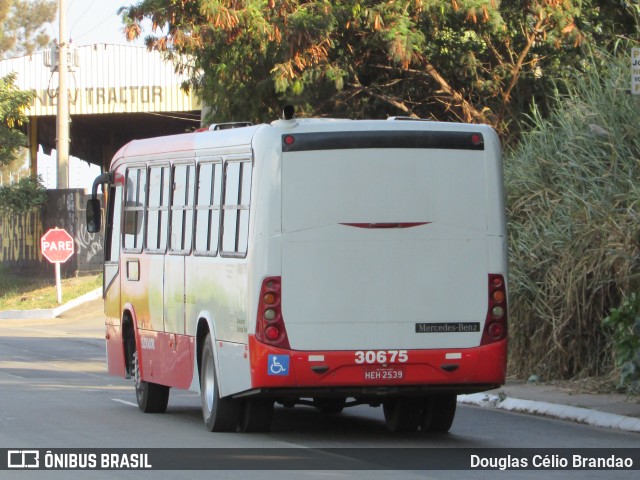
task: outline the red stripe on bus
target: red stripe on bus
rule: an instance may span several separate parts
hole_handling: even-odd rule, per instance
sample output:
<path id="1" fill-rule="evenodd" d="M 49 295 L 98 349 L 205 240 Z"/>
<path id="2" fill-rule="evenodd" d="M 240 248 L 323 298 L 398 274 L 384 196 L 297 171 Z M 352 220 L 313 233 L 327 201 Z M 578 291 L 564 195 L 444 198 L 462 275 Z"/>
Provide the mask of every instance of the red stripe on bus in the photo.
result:
<path id="1" fill-rule="evenodd" d="M 341 225 L 354 227 L 358 228 L 375 229 L 385 229 L 406 228 L 410 228 L 425 225 L 432 223 L 433 222 L 389 222 L 385 223 L 340 223 Z"/>

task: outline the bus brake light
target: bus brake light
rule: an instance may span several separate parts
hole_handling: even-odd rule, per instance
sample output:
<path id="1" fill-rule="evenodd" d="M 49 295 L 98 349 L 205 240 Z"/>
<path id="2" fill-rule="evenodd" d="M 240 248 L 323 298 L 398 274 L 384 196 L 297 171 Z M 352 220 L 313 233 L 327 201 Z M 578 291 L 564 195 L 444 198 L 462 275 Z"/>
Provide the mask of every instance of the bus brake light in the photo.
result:
<path id="1" fill-rule="evenodd" d="M 500 341 L 506 338 L 507 334 L 507 301 L 505 281 L 502 275 L 494 274 L 490 274 L 488 285 L 488 309 L 481 344 L 484 345 Z"/>
<path id="2" fill-rule="evenodd" d="M 289 349 L 290 346 L 281 312 L 281 277 L 268 277 L 263 280 L 260 293 L 260 301 L 258 306 L 256 330 L 255 336 L 260 342 L 280 348 Z"/>

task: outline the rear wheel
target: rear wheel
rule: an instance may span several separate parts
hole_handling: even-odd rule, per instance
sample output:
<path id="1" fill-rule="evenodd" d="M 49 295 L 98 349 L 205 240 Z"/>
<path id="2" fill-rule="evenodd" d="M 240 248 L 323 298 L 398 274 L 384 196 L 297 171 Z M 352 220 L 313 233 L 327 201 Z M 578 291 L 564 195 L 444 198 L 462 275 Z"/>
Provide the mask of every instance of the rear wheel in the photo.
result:
<path id="1" fill-rule="evenodd" d="M 209 431 L 222 432 L 228 432 L 235 431 L 238 423 L 239 409 L 239 403 L 235 400 L 231 398 L 220 398 L 215 367 L 212 343 L 210 334 L 208 334 L 205 340 L 202 353 L 201 362 L 200 380 L 202 411 L 205 425 Z"/>
<path id="2" fill-rule="evenodd" d="M 133 357 L 133 364 L 135 387 L 137 403 L 140 410 L 146 413 L 164 413 L 167 409 L 170 387 L 141 380 L 138 353 L 134 346 Z"/>
<path id="3" fill-rule="evenodd" d="M 408 398 L 395 398 L 384 402 L 383 408 L 386 424 L 390 431 L 395 432 L 413 432 L 417 431 L 420 423 L 422 408 L 422 399 L 418 398 L 406 397 Z"/>
<path id="4" fill-rule="evenodd" d="M 457 395 L 452 394 L 446 395 L 434 395 L 424 399 L 423 410 L 422 417 L 420 423 L 421 430 L 426 432 L 443 433 L 447 433 L 451 427 L 455 416 L 457 403 Z"/>
<path id="5" fill-rule="evenodd" d="M 269 399 L 253 398 L 245 401 L 240 420 L 240 430 L 243 432 L 268 432 L 270 429 L 273 415 L 274 405 L 274 401 Z"/>

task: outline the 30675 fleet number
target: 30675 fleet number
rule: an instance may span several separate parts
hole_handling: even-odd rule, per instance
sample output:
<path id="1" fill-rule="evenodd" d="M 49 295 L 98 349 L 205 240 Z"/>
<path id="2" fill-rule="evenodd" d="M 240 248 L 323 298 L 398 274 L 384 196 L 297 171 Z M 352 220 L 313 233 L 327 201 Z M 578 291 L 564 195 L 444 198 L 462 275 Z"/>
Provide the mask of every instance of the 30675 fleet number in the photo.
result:
<path id="1" fill-rule="evenodd" d="M 355 351 L 355 364 L 376 364 L 399 363 L 406 363 L 408 360 L 408 352 L 405 350 L 382 350 L 378 351 Z"/>

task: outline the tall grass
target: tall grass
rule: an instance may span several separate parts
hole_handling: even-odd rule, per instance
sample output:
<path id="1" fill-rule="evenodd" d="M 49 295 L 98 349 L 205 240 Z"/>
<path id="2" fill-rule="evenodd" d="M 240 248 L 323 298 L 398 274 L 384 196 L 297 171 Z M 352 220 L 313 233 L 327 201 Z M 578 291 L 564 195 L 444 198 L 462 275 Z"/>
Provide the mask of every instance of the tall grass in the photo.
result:
<path id="1" fill-rule="evenodd" d="M 608 374 L 613 368 L 611 340 L 601 326 L 601 321 L 611 309 L 618 306 L 626 293 L 639 290 L 640 282 L 640 95 L 629 94 L 631 77 L 629 48 L 625 55 L 614 56 L 600 52 L 594 53 L 584 75 L 572 77 L 566 86 L 567 94 L 556 93 L 558 107 L 544 120 L 537 111 L 532 114 L 533 130 L 524 137 L 517 150 L 506 155 L 505 166 L 509 218 L 511 290 L 510 373 L 520 376 L 536 374 L 548 379 L 570 378 Z"/>

